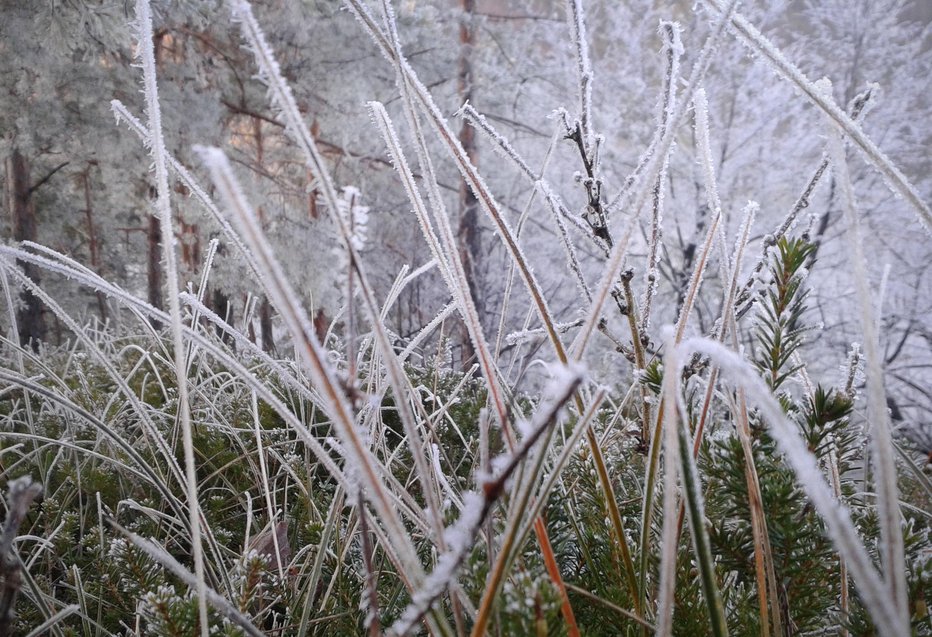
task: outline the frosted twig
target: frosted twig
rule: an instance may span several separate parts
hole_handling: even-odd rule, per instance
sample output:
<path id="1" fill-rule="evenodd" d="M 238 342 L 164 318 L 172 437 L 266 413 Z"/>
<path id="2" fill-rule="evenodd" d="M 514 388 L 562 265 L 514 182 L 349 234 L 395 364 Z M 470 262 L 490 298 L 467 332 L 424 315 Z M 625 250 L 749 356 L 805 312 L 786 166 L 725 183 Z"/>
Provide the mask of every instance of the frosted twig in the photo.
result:
<path id="1" fill-rule="evenodd" d="M 849 136 L 867 160 L 883 177 L 888 186 L 897 194 L 906 199 L 915 210 L 917 216 L 927 232 L 932 232 L 932 211 L 927 203 L 923 202 L 917 190 L 891 161 L 862 130 L 859 125 L 840 108 L 832 99 L 817 88 L 800 69 L 787 59 L 777 47 L 740 14 L 735 12 L 729 19 L 735 33 L 745 46 L 761 54 L 779 74 L 792 83 L 814 104 L 824 112 L 845 134 Z M 722 0 L 702 0 L 703 4 L 710 6 L 717 14 L 728 15 L 729 11 L 723 11 Z"/>
<path id="2" fill-rule="evenodd" d="M 513 332 L 507 335 L 505 339 L 507 344 L 514 346 L 535 337 L 546 336 L 545 331 L 541 328 L 524 330 Z M 582 325 L 582 320 L 579 319 L 574 321 L 565 323 L 557 323 L 555 326 L 559 332 L 564 333 L 575 327 Z"/>
<path id="3" fill-rule="evenodd" d="M 567 0 L 567 16 L 571 33 L 571 37 L 575 47 L 579 79 L 580 121 L 582 137 L 581 141 L 585 149 L 584 155 L 591 160 L 594 140 L 591 106 L 592 100 L 592 85 L 593 77 L 586 39 L 586 33 L 584 13 L 580 0 Z"/>
<path id="4" fill-rule="evenodd" d="M 599 322 L 602 310 L 621 269 L 635 222 L 672 146 L 676 131 L 686 114 L 687 107 L 707 70 L 725 27 L 736 5 L 738 0 L 731 0 L 729 7 L 723 14 L 713 31 L 708 37 L 691 71 L 688 84 L 677 104 L 676 109 L 646 166 L 637 189 L 631 214 L 627 218 L 620 240 L 615 244 L 598 285 L 585 324 L 574 341 L 570 349 L 575 360 L 581 360 L 587 347 L 592 334 Z"/>
<path id="5" fill-rule="evenodd" d="M 668 156 L 662 164 L 653 189 L 653 199 L 651 229 L 648 245 L 648 256 L 640 315 L 637 319 L 639 333 L 647 335 L 650 324 L 652 301 L 658 285 L 658 266 L 662 234 L 664 187 L 669 161 Z M 660 23 L 660 31 L 663 38 L 663 51 L 666 56 L 667 65 L 664 78 L 664 89 L 658 116 L 658 135 L 662 135 L 675 111 L 676 105 L 676 88 L 679 77 L 679 69 L 680 59 L 683 53 L 683 47 L 680 35 L 682 29 L 678 23 L 665 21 Z"/>
<path id="6" fill-rule="evenodd" d="M 8 481 L 7 513 L 0 536 L 0 634 L 11 634 L 13 621 L 15 617 L 15 604 L 22 582 L 21 563 L 19 558 L 13 554 L 13 542 L 33 500 L 42 494 L 43 488 L 41 484 L 35 482 L 27 475 Z"/>

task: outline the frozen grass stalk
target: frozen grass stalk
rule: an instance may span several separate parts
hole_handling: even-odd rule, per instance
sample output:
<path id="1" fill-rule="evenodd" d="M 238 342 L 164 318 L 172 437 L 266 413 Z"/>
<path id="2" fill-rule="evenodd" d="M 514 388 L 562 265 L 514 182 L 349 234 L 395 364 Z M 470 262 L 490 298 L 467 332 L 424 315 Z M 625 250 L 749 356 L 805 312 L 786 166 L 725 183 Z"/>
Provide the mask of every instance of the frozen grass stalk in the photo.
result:
<path id="1" fill-rule="evenodd" d="M 849 176 L 843 143 L 839 131 L 835 129 L 829 141 L 833 171 L 842 191 L 843 207 L 847 227 L 845 234 L 848 246 L 848 253 L 856 291 L 868 370 L 867 376 L 869 433 L 872 445 L 881 532 L 881 560 L 890 595 L 890 600 L 901 621 L 908 622 L 908 614 L 904 550 L 895 461 L 883 379 L 882 357 L 877 326 L 862 242 L 856 202 Z"/>
<path id="2" fill-rule="evenodd" d="M 183 339 L 178 277 L 175 254 L 174 230 L 172 219 L 165 146 L 163 137 L 160 106 L 157 89 L 152 23 L 149 0 L 138 0 L 136 7 L 136 24 L 138 39 L 138 54 L 143 71 L 144 92 L 148 117 L 149 147 L 154 163 L 157 196 L 156 209 L 160 221 L 162 241 L 162 260 L 166 269 L 167 294 L 170 308 L 173 354 L 177 380 L 179 421 L 181 428 L 184 455 L 195 587 L 197 592 L 200 632 L 203 637 L 208 635 L 207 599 L 201 535 L 201 525 L 187 378 L 185 362 L 185 348 Z"/>

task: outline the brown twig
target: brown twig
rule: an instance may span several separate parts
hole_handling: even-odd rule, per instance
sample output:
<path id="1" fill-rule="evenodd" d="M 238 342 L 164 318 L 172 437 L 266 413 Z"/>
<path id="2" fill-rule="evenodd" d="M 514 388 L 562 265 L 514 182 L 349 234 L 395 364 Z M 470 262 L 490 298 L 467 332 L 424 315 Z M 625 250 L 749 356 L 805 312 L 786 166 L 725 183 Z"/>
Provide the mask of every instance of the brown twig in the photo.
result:
<path id="1" fill-rule="evenodd" d="M 42 485 L 34 482 L 28 475 L 8 482 L 8 508 L 7 515 L 0 538 L 0 635 L 12 635 L 12 625 L 15 618 L 15 602 L 22 584 L 21 562 L 13 550 L 13 543 L 19 528 L 31 504 L 43 491 Z"/>

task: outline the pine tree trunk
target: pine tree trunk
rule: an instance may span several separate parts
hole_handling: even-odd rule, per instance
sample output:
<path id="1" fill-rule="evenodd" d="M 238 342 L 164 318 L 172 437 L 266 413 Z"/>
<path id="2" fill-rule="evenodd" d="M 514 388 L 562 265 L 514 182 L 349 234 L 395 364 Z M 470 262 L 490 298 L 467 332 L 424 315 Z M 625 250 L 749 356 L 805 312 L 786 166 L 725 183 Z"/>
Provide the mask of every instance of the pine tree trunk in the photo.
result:
<path id="1" fill-rule="evenodd" d="M 35 241 L 37 237 L 37 224 L 35 207 L 31 197 L 34 190 L 30 183 L 30 171 L 28 161 L 15 147 L 7 161 L 7 178 L 8 208 L 10 212 L 13 237 L 15 241 Z M 42 304 L 31 292 L 24 290 L 21 295 L 23 305 L 16 313 L 19 342 L 23 345 L 30 344 L 35 352 L 38 348 L 38 343 L 46 337 L 47 329 Z M 37 284 L 40 282 L 39 269 L 34 265 L 18 262 L 26 275 Z"/>
<path id="2" fill-rule="evenodd" d="M 477 263 L 481 250 L 481 239 L 479 229 L 478 202 L 473 192 L 465 180 L 461 180 L 459 191 L 459 206 L 460 218 L 458 230 L 459 253 L 464 267 L 472 298 L 481 321 L 484 316 L 484 301 Z M 475 0 L 461 0 L 462 15 L 460 25 L 460 52 L 458 66 L 458 90 L 461 104 L 472 98 L 472 66 L 471 59 L 474 42 L 474 31 L 472 20 L 475 8 Z M 475 165 L 477 158 L 474 129 L 464 121 L 459 132 L 459 140 L 471 162 Z M 464 325 L 461 331 L 460 343 L 462 368 L 466 369 L 471 366 L 475 352 Z"/>
<path id="3" fill-rule="evenodd" d="M 85 198 L 85 214 L 87 226 L 89 251 L 90 255 L 90 263 L 93 271 L 100 274 L 101 270 L 100 245 L 93 219 L 93 210 L 90 183 L 90 175 L 91 165 L 81 175 Z M 106 322 L 107 318 L 107 309 L 106 298 L 102 291 L 97 291 L 96 294 L 99 314 L 102 322 Z"/>
<path id="4" fill-rule="evenodd" d="M 267 352 L 274 352 L 274 345 L 272 325 L 272 308 L 268 299 L 263 299 L 260 308 L 260 333 L 263 350 Z"/>
<path id="5" fill-rule="evenodd" d="M 211 303 L 213 311 L 228 324 L 232 326 L 234 319 L 234 309 L 230 297 L 219 289 L 214 289 L 213 291 Z M 216 332 L 221 341 L 232 347 L 235 352 L 236 349 L 235 342 L 232 337 L 217 325 Z"/>
<path id="6" fill-rule="evenodd" d="M 148 300 L 151 305 L 159 309 L 163 309 L 162 286 L 161 251 L 160 243 L 162 239 L 159 219 L 154 215 L 150 213 L 147 234 L 147 284 Z M 155 327 L 158 328 L 158 322 L 153 322 Z"/>

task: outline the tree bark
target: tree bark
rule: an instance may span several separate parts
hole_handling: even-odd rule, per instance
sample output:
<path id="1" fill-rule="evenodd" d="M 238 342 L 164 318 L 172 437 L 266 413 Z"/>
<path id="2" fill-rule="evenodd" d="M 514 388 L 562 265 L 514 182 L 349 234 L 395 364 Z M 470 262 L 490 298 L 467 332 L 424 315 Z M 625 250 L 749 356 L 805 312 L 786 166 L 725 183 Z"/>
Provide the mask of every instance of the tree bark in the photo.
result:
<path id="1" fill-rule="evenodd" d="M 274 352 L 274 344 L 272 324 L 272 308 L 268 299 L 264 298 L 260 306 L 260 311 L 259 315 L 260 323 L 260 333 L 262 348 L 265 352 Z"/>
<path id="2" fill-rule="evenodd" d="M 100 246 L 96 230 L 93 219 L 93 211 L 90 182 L 90 172 L 92 167 L 90 164 L 87 169 L 81 173 L 81 178 L 84 191 L 85 201 L 85 214 L 87 226 L 89 251 L 91 267 L 97 274 L 101 274 L 101 269 Z M 107 307 L 106 298 L 102 291 L 97 291 L 96 297 L 101 320 L 104 324 L 107 319 Z"/>
<path id="3" fill-rule="evenodd" d="M 36 188 L 30 185 L 30 170 L 28 161 L 15 147 L 7 161 L 7 178 L 8 208 L 10 212 L 13 238 L 16 242 L 37 240 L 37 223 L 35 207 L 31 196 Z M 28 290 L 24 290 L 21 295 L 22 305 L 16 314 L 18 337 L 21 345 L 30 345 L 37 352 L 39 342 L 45 339 L 47 330 L 43 307 L 39 299 Z M 26 276 L 36 283 L 40 283 L 39 269 L 35 265 L 18 262 Z"/>
<path id="4" fill-rule="evenodd" d="M 148 300 L 150 304 L 159 309 L 163 309 L 162 288 L 161 251 L 160 245 L 162 238 L 159 220 L 154 214 L 150 214 L 147 235 L 147 284 Z"/>
<path id="5" fill-rule="evenodd" d="M 481 253 L 481 239 L 479 229 L 478 200 L 465 180 L 461 179 L 459 189 L 459 206 L 460 218 L 458 230 L 458 246 L 468 283 L 471 296 L 481 321 L 485 315 L 482 288 L 478 266 L 478 260 Z M 460 53 L 458 63 L 458 89 L 461 104 L 472 99 L 473 72 L 471 60 L 475 37 L 472 21 L 475 9 L 475 0 L 461 0 L 462 14 L 460 24 Z M 464 121 L 459 131 L 459 140 L 470 161 L 475 165 L 477 161 L 477 153 L 474 129 Z M 462 369 L 469 369 L 476 352 L 463 325 L 460 338 Z"/>

